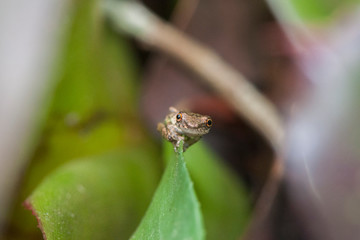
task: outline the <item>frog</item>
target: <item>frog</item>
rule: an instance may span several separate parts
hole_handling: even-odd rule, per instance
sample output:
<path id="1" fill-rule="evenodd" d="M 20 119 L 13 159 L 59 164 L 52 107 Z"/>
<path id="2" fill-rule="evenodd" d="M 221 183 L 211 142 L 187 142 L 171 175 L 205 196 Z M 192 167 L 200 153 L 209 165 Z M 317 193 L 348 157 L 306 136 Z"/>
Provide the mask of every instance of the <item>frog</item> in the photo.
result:
<path id="1" fill-rule="evenodd" d="M 163 122 L 158 123 L 157 129 L 160 133 L 164 139 L 172 143 L 174 147 L 175 152 L 178 152 L 180 147 L 180 142 L 183 141 L 183 153 L 192 145 L 200 140 L 203 135 L 207 134 L 210 130 L 213 124 L 213 119 L 209 116 L 191 112 L 184 110 L 179 110 L 172 106 L 169 109 L 170 113 L 166 116 Z"/>

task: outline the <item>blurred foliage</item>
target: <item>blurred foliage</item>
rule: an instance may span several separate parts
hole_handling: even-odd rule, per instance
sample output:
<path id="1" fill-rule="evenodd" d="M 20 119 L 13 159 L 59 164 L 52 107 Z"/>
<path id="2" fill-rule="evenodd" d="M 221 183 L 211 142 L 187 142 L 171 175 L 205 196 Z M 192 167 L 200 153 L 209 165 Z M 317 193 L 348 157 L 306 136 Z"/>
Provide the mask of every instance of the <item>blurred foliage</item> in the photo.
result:
<path id="1" fill-rule="evenodd" d="M 115 35 L 107 28 L 99 11 L 98 1 L 75 2 L 73 22 L 69 23 L 69 37 L 65 41 L 64 53 L 59 61 L 59 67 L 56 78 L 57 84 L 54 92 L 45 126 L 30 171 L 38 171 L 30 175 L 30 189 L 46 174 L 55 167 L 71 159 L 83 156 L 90 156 L 125 145 L 133 145 L 144 141 L 140 122 L 137 119 L 135 109 L 135 86 L 137 78 L 136 67 L 129 45 L 120 37 Z"/>
<path id="2" fill-rule="evenodd" d="M 185 155 L 186 162 L 188 166 L 191 177 L 194 182 L 195 189 L 198 197 L 201 204 L 201 208 L 204 218 L 207 239 L 211 240 L 224 239 L 237 239 L 244 231 L 250 218 L 251 200 L 242 182 L 234 172 L 226 166 L 222 160 L 217 157 L 215 153 L 211 151 L 201 141 L 188 149 Z M 171 154 L 172 148 L 167 147 L 167 155 Z"/>
<path id="3" fill-rule="evenodd" d="M 288 2 L 295 10 L 301 19 L 306 22 L 324 22 L 328 21 L 333 20 L 334 16 L 339 13 L 339 11 L 345 10 L 354 6 L 360 2 L 357 0 L 347 0 L 343 1 L 339 0 L 292 0 Z"/>
<path id="4" fill-rule="evenodd" d="M 299 54 L 298 59 L 306 65 L 302 70 L 312 83 L 311 92 L 293 116 L 288 125 L 287 155 L 290 168 L 287 173 L 290 179 L 288 190 L 292 203 L 302 214 L 297 214 L 297 218 L 302 220 L 304 227 L 307 231 L 305 239 L 357 239 L 360 234 L 359 228 L 360 216 L 357 210 L 360 202 L 359 193 L 359 170 L 360 166 L 358 145 L 359 141 L 358 121 L 359 89 L 359 69 L 358 65 L 360 53 L 357 47 L 360 39 L 358 23 L 359 19 L 359 1 L 350 1 L 292 1 L 306 27 L 310 26 L 307 37 L 312 39 L 306 43 L 303 53 Z M 320 19 L 327 24 L 317 29 L 312 29 L 310 25 Z M 286 9 L 277 4 L 276 12 L 282 17 L 286 15 Z M 305 36 L 298 35 L 299 40 Z"/>
<path id="5" fill-rule="evenodd" d="M 13 214 L 11 226 L 12 231 L 35 231 L 32 217 L 28 212 L 21 208 L 21 204 L 45 176 L 60 165 L 77 158 L 97 155 L 123 147 L 139 147 L 148 149 L 148 156 L 154 166 L 159 166 L 157 151 L 153 148 L 153 144 L 145 133 L 137 115 L 136 107 L 138 74 L 137 66 L 132 50 L 123 37 L 113 33 L 105 24 L 98 1 L 74 1 L 72 7 L 73 12 L 68 12 L 64 40 L 54 77 L 56 85 L 53 92 L 49 94 L 47 116 L 39 131 L 41 131 L 35 151 L 31 163 L 25 176 Z"/>
<path id="6" fill-rule="evenodd" d="M 159 180 L 162 167 L 159 153 L 153 142 L 145 132 L 137 112 L 138 86 L 138 66 L 131 48 L 126 40 L 109 29 L 102 14 L 99 0 L 73 1 L 71 10 L 68 14 L 60 53 L 52 81 L 54 87 L 48 94 L 48 103 L 43 103 L 46 110 L 46 116 L 39 128 L 39 138 L 34 138 L 35 148 L 31 161 L 23 180 L 13 212 L 10 225 L 11 233 L 6 239 L 22 239 L 38 238 L 40 234 L 29 211 L 25 211 L 20 205 L 24 200 L 41 221 L 42 227 L 48 239 L 126 239 L 134 232 L 142 217 Z M 180 240 L 187 236 L 194 236 L 194 239 L 203 239 L 207 231 L 206 239 L 236 239 L 243 231 L 250 214 L 250 200 L 239 179 L 211 152 L 203 144 L 199 143 L 190 149 L 185 155 L 194 186 L 185 165 L 182 153 L 176 160 L 172 146 L 168 143 L 164 150 L 168 165 L 151 206 L 133 238 L 143 239 L 154 231 L 163 236 L 172 236 L 178 234 Z M 200 205 L 195 195 L 194 188 L 200 200 Z M 159 217 L 164 218 L 158 223 Z"/>
<path id="7" fill-rule="evenodd" d="M 144 149 L 134 148 L 136 149 L 120 149 L 112 153 L 72 162 L 54 172 L 39 185 L 29 199 L 28 204 L 37 215 L 44 231 L 48 240 L 55 239 L 128 239 L 136 227 L 142 216 L 152 195 L 153 190 L 157 183 L 157 170 L 149 157 L 148 152 Z"/>
<path id="8" fill-rule="evenodd" d="M 131 235 L 135 239 L 205 239 L 236 239 L 243 233 L 251 214 L 250 198 L 242 183 L 224 163 L 200 141 L 184 154 L 175 155 L 171 144 L 165 143 L 163 151 L 167 166 L 159 186 L 156 190 L 162 168 L 159 150 L 146 132 L 138 114 L 138 66 L 132 47 L 124 37 L 113 32 L 106 23 L 98 0 L 84 1 L 71 1 L 71 11 L 64 19 L 65 31 L 54 75 L 48 84 L 54 88 L 49 88 L 48 100 L 44 105 L 46 116 L 39 129 L 39 138 L 34 137 L 35 149 L 22 183 L 9 225 L 10 233 L 7 239 L 23 239 L 38 238 L 40 231 L 36 229 L 34 217 L 20 205 L 27 198 L 26 204 L 39 219 L 48 239 L 128 239 Z M 298 13 L 301 20 L 306 23 L 330 22 L 359 1 L 353 0 L 342 1 L 336 0 L 293 0 L 286 2 Z M 357 123 L 353 121 L 360 114 L 355 105 L 359 100 L 356 91 L 359 87 L 357 81 L 352 81 L 353 86 L 347 86 L 344 96 L 352 98 L 350 103 L 337 101 L 342 109 L 346 105 L 350 110 L 342 121 L 342 126 L 349 127 L 342 138 L 335 135 L 331 139 L 343 139 L 346 152 L 359 154 L 356 145 L 359 139 L 356 129 Z M 337 227 L 345 223 L 336 210 L 340 206 L 348 207 L 341 199 L 333 205 L 322 205 L 328 208 L 329 222 L 333 221 Z M 329 186 L 321 188 L 331 200 L 337 194 L 334 175 L 322 171 Z M 313 136 L 319 133 L 319 128 L 332 120 L 326 116 L 325 107 L 320 108 L 314 104 L 314 109 L 325 117 Z M 335 109 L 328 100 L 340 95 L 339 87 L 333 92 L 329 91 L 324 105 L 331 106 L 330 113 Z M 336 150 L 324 141 L 318 141 L 325 145 L 316 147 L 326 153 Z M 277 12 L 285 16 L 288 9 L 277 3 Z M 288 141 L 291 146 L 302 154 L 301 145 Z M 306 124 L 316 114 L 303 114 Z M 325 155 L 327 167 L 337 169 L 336 164 L 328 164 L 330 158 Z M 356 75 L 349 71 L 352 80 L 360 76 L 355 65 Z M 353 207 L 349 210 L 349 215 L 358 221 L 358 215 L 353 216 Z M 349 78 L 345 74 L 337 79 L 348 79 L 342 84 L 349 83 Z M 334 163 L 349 163 L 344 160 L 338 161 L 334 156 Z M 351 206 L 357 206 L 357 195 Z M 357 158 L 351 158 L 354 163 L 358 163 Z M 170 1 L 171 9 L 176 1 Z M 156 189 L 155 194 L 151 203 L 151 196 Z M 348 49 L 357 49 L 355 44 Z M 315 72 L 321 69 L 314 65 Z M 328 69 L 337 69 L 329 64 Z M 339 189 L 346 185 L 339 184 Z M 309 132 L 313 129 L 303 128 Z"/>

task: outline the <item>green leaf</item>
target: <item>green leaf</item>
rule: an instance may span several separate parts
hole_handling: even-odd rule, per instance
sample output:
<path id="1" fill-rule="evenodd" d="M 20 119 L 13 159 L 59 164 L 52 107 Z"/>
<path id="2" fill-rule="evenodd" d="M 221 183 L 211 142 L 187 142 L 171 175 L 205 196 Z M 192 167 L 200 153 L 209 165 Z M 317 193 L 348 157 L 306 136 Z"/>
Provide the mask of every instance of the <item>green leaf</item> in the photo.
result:
<path id="1" fill-rule="evenodd" d="M 251 208 L 251 200 L 242 182 L 230 168 L 209 149 L 200 141 L 189 148 L 185 153 L 185 157 L 188 168 L 195 187 L 196 193 L 201 204 L 201 208 L 203 215 L 208 240 L 227 239 L 238 239 L 245 229 L 250 218 Z M 165 144 L 165 159 L 172 155 L 173 147 L 171 144 Z"/>
<path id="2" fill-rule="evenodd" d="M 185 154 L 186 161 L 191 177 L 194 182 L 195 189 L 200 202 L 205 224 L 208 240 L 229 239 L 238 239 L 244 231 L 251 216 L 251 199 L 243 183 L 230 168 L 209 149 L 201 141 L 189 148 Z"/>
<path id="3" fill-rule="evenodd" d="M 308 22 L 315 22 L 320 21 L 331 20 L 332 17 L 336 17 L 336 13 L 342 8 L 344 10 L 349 7 L 354 6 L 360 1 L 356 0 L 349 0 L 337 1 L 331 0 L 333 1 L 325 0 L 292 0 L 288 2 L 294 7 L 294 9 L 302 20 Z"/>
<path id="4" fill-rule="evenodd" d="M 331 0 L 292 0 L 288 1 L 274 0 L 267 0 L 268 4 L 273 8 L 275 15 L 277 15 L 281 21 L 287 24 L 291 23 L 293 25 L 306 24 L 304 25 L 308 27 L 317 24 L 321 25 L 331 23 L 336 20 L 344 16 L 344 14 L 348 13 L 355 9 L 359 6 L 359 0 L 345 0 L 341 1 Z"/>
<path id="5" fill-rule="evenodd" d="M 77 118 L 81 122 L 93 116 L 94 112 L 118 112 L 122 114 L 132 112 L 135 106 L 135 86 L 134 82 L 138 76 L 134 60 L 133 53 L 130 47 L 126 41 L 111 30 L 109 26 L 104 22 L 103 16 L 100 12 L 99 5 L 101 1 L 97 0 L 84 1 L 74 2 L 74 13 L 73 18 L 68 27 L 68 35 L 64 45 L 62 54 L 59 60 L 59 68 L 55 77 L 58 83 L 55 90 L 50 112 L 50 119 L 57 119 L 60 117 L 64 117 L 70 113 L 76 114 Z"/>
<path id="6" fill-rule="evenodd" d="M 43 233 L 48 240 L 57 239 L 127 239 L 138 224 L 147 207 L 158 180 L 158 173 L 147 152 L 135 149 L 120 151 L 106 155 L 72 162 L 54 172 L 41 183 L 27 200 L 27 204 L 36 215 L 42 228 Z"/>
<path id="7" fill-rule="evenodd" d="M 184 157 L 182 151 L 178 153 L 169 155 L 168 164 L 161 181 L 147 212 L 141 223 L 131 239 L 141 239 L 139 240 L 154 239 L 165 240 L 169 239 L 173 240 L 194 239 L 204 239 L 204 235 L 203 222 L 199 204 L 194 191 L 193 185 L 184 161 Z"/>
<path id="8" fill-rule="evenodd" d="M 12 215 L 11 228 L 18 232 L 37 232 L 31 215 L 21 207 L 21 202 L 30 195 L 39 182 L 50 172 L 65 163 L 76 159 L 100 154 L 117 149 L 122 146 L 132 146 L 148 142 L 136 115 L 136 90 L 138 73 L 131 46 L 122 37 L 110 30 L 110 27 L 106 24 L 99 8 L 100 0 L 90 0 L 88 1 L 73 1 L 65 17 L 63 41 L 60 48 L 57 64 L 54 70 L 53 81 L 54 86 L 46 86 L 49 90 L 47 102 L 39 108 L 47 109 L 44 118 L 39 124 L 36 136 L 32 139 L 34 155 L 30 156 L 31 162 L 23 179 Z"/>

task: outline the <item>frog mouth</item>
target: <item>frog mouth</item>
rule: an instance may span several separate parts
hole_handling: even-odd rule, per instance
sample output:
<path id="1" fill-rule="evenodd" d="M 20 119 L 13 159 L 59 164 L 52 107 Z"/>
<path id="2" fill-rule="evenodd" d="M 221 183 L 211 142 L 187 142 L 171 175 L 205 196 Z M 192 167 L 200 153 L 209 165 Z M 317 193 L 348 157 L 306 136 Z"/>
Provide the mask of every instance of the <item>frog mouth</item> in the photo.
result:
<path id="1" fill-rule="evenodd" d="M 202 135 L 207 133 L 209 131 L 206 129 L 201 129 L 199 128 L 195 129 L 185 128 L 181 128 L 181 129 L 183 132 L 184 133 L 187 135 L 192 137 Z"/>

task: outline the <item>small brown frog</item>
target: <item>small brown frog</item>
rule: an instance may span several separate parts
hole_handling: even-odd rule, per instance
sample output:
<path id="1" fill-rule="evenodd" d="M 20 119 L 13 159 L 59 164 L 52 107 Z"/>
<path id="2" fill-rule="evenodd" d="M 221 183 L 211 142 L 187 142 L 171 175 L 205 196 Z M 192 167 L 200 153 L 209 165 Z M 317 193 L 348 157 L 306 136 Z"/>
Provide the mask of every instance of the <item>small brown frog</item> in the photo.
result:
<path id="1" fill-rule="evenodd" d="M 179 148 L 180 141 L 183 140 L 184 143 L 183 148 L 184 153 L 187 148 L 198 141 L 205 134 L 209 132 L 213 122 L 210 116 L 203 115 L 195 113 L 184 111 L 179 111 L 174 107 L 169 107 L 170 112 L 165 118 L 164 122 L 157 124 L 157 129 L 161 134 L 164 139 L 171 142 L 174 146 L 174 150 L 177 152 Z"/>

